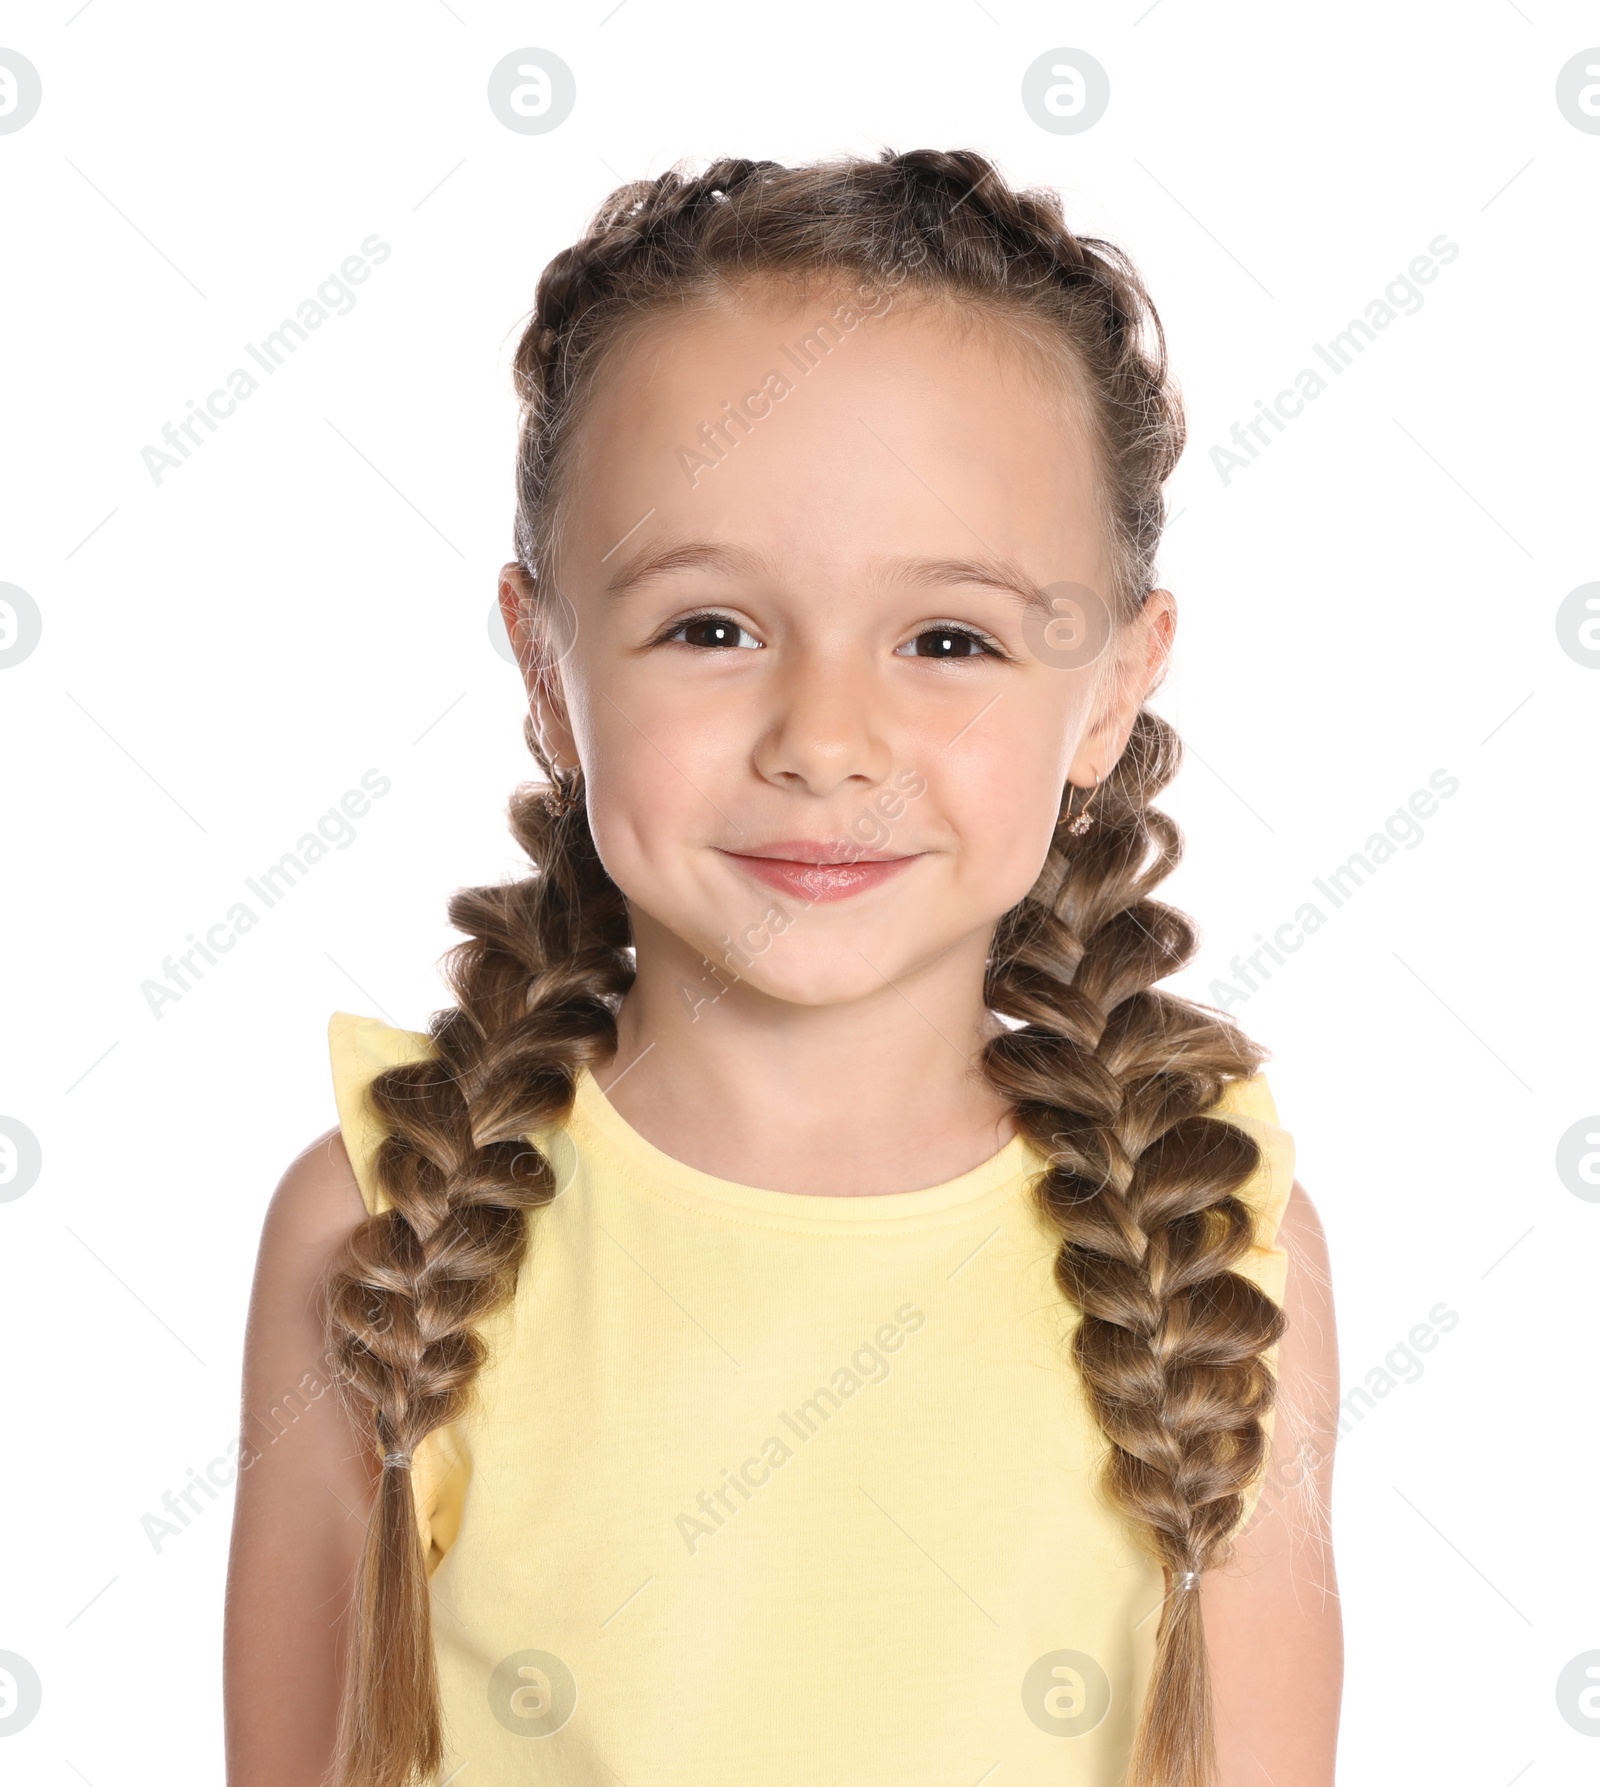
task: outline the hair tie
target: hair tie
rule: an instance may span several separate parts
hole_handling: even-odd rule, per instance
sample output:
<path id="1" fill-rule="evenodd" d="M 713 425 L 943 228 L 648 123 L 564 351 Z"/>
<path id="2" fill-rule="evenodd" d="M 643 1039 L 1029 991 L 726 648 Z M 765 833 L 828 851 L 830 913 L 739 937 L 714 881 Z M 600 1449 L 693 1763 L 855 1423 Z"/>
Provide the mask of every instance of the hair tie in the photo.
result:
<path id="1" fill-rule="evenodd" d="M 1181 1573 L 1174 1592 L 1181 1592 L 1193 1588 L 1199 1580 L 1199 1573 L 1193 1570 L 1187 1570 Z"/>
<path id="2" fill-rule="evenodd" d="M 383 1455 L 382 1463 L 385 1468 L 412 1469 L 412 1456 L 410 1452 L 388 1452 Z"/>

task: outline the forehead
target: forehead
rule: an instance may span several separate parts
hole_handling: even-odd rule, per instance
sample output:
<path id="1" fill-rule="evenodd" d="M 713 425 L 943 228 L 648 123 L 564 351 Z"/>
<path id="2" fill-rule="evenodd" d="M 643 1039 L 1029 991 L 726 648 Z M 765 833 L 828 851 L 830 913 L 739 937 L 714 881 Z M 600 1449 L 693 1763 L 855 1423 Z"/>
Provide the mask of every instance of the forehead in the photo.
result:
<path id="1" fill-rule="evenodd" d="M 601 585 L 623 555 L 663 535 L 750 545 L 799 571 L 845 574 L 866 561 L 899 553 L 1005 554 L 1025 563 L 1041 583 L 1060 578 L 1098 583 L 1102 574 L 1093 437 L 1074 372 L 1008 323 L 943 296 L 916 300 L 844 280 L 802 288 L 755 286 L 640 319 L 599 370 L 563 481 L 562 581 L 580 588 Z"/>

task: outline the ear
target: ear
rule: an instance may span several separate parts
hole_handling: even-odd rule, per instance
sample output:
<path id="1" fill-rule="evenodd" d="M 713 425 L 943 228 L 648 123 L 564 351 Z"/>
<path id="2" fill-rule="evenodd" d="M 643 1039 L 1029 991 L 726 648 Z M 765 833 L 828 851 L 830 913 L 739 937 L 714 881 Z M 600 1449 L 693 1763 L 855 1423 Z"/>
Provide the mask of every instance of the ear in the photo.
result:
<path id="1" fill-rule="evenodd" d="M 1170 591 L 1157 587 L 1147 592 L 1139 612 L 1117 645 L 1116 660 L 1094 724 L 1084 733 L 1068 778 L 1083 789 L 1093 787 L 1097 776 L 1103 780 L 1120 757 L 1142 704 L 1164 679 L 1175 634 L 1177 616 L 1175 599 Z"/>
<path id="2" fill-rule="evenodd" d="M 578 760 L 558 664 L 552 658 L 533 622 L 538 595 L 533 579 L 524 566 L 514 560 L 501 568 L 497 595 L 507 633 L 527 689 L 536 737 L 547 764 L 554 769 L 574 767 Z"/>

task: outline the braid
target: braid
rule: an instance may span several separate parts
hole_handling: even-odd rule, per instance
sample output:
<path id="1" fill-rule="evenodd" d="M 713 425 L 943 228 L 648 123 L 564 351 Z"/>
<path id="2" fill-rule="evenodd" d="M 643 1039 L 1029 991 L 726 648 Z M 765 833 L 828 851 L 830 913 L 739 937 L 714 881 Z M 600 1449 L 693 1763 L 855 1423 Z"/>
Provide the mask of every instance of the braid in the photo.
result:
<path id="1" fill-rule="evenodd" d="M 615 1046 L 614 1007 L 632 979 L 625 907 L 599 863 L 582 811 L 560 818 L 545 807 L 543 786 L 530 783 L 512 799 L 512 831 L 543 872 L 518 883 L 459 890 L 448 906 L 451 922 L 470 936 L 446 958 L 456 1005 L 431 1021 L 432 1057 L 376 1075 L 368 1095 L 386 1133 L 374 1165 L 389 1206 L 357 1227 L 329 1284 L 329 1329 L 341 1390 L 372 1420 L 374 1449 L 385 1457 L 358 1590 L 356 1642 L 340 1737 L 341 1780 L 353 1787 L 399 1787 L 439 1767 L 440 1716 L 426 1573 L 409 1474 L 398 1467 L 427 1435 L 462 1416 L 486 1350 L 478 1328 L 511 1297 L 528 1239 L 528 1217 L 557 1195 L 556 1175 L 527 1133 L 566 1115 L 580 1066 L 607 1057 Z"/>
<path id="2" fill-rule="evenodd" d="M 1277 1386 L 1263 1355 L 1283 1334 L 1282 1310 L 1233 1267 L 1255 1242 L 1252 1214 L 1237 1193 L 1260 1165 L 1259 1145 L 1239 1127 L 1205 1114 L 1230 1079 L 1255 1073 L 1264 1053 L 1228 1022 L 1152 987 L 1192 957 L 1196 932 L 1181 912 L 1146 896 L 1181 856 L 1179 827 L 1147 804 L 1178 766 L 1178 739 L 1166 722 L 1145 709 L 1103 795 L 1096 829 L 1067 851 L 1056 845 L 1032 894 L 1001 921 L 987 983 L 989 1007 L 1022 1025 L 989 1043 L 983 1064 L 991 1083 L 1014 1103 L 1020 1127 L 1050 1164 L 1033 1187 L 1039 1209 L 1061 1237 L 1054 1278 L 1079 1315 L 1071 1350 L 1091 1409 L 1110 1446 L 1103 1488 L 1174 1581 L 1225 1562 L 1247 1489 L 1266 1460 L 1266 1417 Z M 1164 1597 L 1153 1676 L 1133 1754 L 1135 1787 L 1203 1787 L 1214 1771 L 1214 1734 L 1200 1595 L 1177 1590 Z"/>
<path id="3" fill-rule="evenodd" d="M 1229 1082 L 1255 1073 L 1265 1054 L 1223 1016 L 1154 989 L 1195 951 L 1192 924 L 1149 892 L 1179 861 L 1179 828 L 1149 805 L 1179 767 L 1174 730 L 1146 708 L 1096 799 L 1096 826 L 1083 838 L 1057 838 L 1032 892 L 998 924 L 986 982 L 988 1005 L 1017 1026 L 988 1044 L 983 1067 L 1047 1162 L 1034 1196 L 1060 1238 L 1055 1280 L 1079 1314 L 1071 1356 L 1108 1447 L 1105 1492 L 1167 1571 L 1199 1573 L 1223 1561 L 1250 1482 L 1263 1462 L 1275 1383 L 1265 1356 L 1282 1331 L 1282 1311 L 1233 1268 L 1254 1238 L 1241 1190 L 1261 1158 L 1246 1132 L 1207 1114 Z M 544 271 L 512 365 L 520 411 L 513 550 L 538 591 L 531 618 L 536 651 L 548 658 L 564 603 L 555 574 L 568 489 L 580 483 L 572 442 L 593 386 L 638 330 L 689 305 L 736 302 L 746 284 L 893 286 L 897 301 L 955 301 L 1037 348 L 1080 395 L 1093 435 L 1118 625 L 1131 623 L 1152 583 L 1169 477 L 1186 434 L 1160 323 L 1136 270 L 1118 247 L 1069 230 L 1056 192 L 1013 189 L 978 151 L 927 149 L 796 166 L 732 157 L 620 185 Z M 331 1325 L 351 1391 L 373 1415 L 375 1449 L 401 1455 L 465 1408 L 484 1352 L 477 1328 L 513 1291 L 532 1214 L 555 1194 L 551 1170 L 528 1133 L 565 1115 L 579 1067 L 615 1048 L 615 1007 L 632 979 L 626 906 L 598 860 L 584 813 L 554 817 L 529 786 L 512 803 L 513 828 L 537 869 L 528 881 L 457 893 L 449 916 L 469 937 L 450 958 L 458 1009 L 434 1017 L 436 1059 L 379 1075 L 372 1098 L 388 1132 L 376 1169 L 393 1207 L 358 1228 L 333 1287 Z M 342 1787 L 403 1787 L 435 1766 L 441 1749 L 424 1569 L 406 1471 L 386 1467 L 363 1576 L 361 1630 L 345 1715 Z M 1164 1599 L 1153 1674 L 1129 1766 L 1132 1787 L 1212 1787 L 1216 1765 L 1200 1596 L 1176 1591 Z M 531 724 L 524 739 L 548 774 Z"/>

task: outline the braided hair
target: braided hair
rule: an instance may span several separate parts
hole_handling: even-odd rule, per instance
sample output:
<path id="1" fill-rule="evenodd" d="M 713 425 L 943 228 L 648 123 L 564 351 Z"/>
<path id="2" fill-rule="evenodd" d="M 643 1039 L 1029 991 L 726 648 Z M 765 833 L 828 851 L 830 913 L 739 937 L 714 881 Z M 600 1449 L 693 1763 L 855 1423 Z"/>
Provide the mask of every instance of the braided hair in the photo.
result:
<path id="1" fill-rule="evenodd" d="M 1215 1747 L 1200 1594 L 1183 1590 L 1225 1559 L 1265 1453 L 1276 1384 L 1267 1356 L 1284 1329 L 1281 1309 L 1234 1267 L 1253 1243 L 1252 1213 L 1239 1194 L 1262 1160 L 1246 1131 L 1209 1114 L 1229 1082 L 1255 1074 L 1266 1054 L 1225 1017 L 1156 987 L 1193 957 L 1198 937 L 1186 916 L 1150 896 L 1181 857 L 1180 829 L 1150 804 L 1177 772 L 1181 746 L 1171 725 L 1144 707 L 1095 798 L 1097 825 L 1083 838 L 1058 831 L 1034 889 L 997 924 L 984 996 L 1009 1026 L 986 1045 L 981 1066 L 1046 1164 L 1032 1192 L 1059 1241 L 1054 1278 L 1076 1312 L 1070 1355 L 1107 1446 L 1103 1491 L 1167 1574 L 1154 1666 L 1130 1760 L 1129 1787 L 1213 1787 Z M 633 977 L 627 905 L 598 858 L 583 807 L 546 799 L 554 773 L 529 718 L 523 736 L 545 776 L 515 791 L 510 826 L 534 868 L 526 880 L 456 892 L 447 912 L 467 938 L 444 958 L 455 1005 L 432 1016 L 433 1058 L 382 1072 L 369 1094 L 386 1134 L 374 1167 L 388 1206 L 356 1228 L 330 1281 L 329 1335 L 345 1388 L 370 1422 L 375 1454 L 387 1456 L 360 1577 L 354 1654 L 342 1704 L 340 1787 L 407 1787 L 438 1769 L 442 1748 L 425 1563 L 404 1459 L 426 1436 L 464 1413 L 486 1348 L 478 1329 L 513 1293 L 533 1214 L 556 1194 L 553 1171 L 529 1133 L 566 1115 L 580 1069 L 615 1052 L 615 1012 Z M 556 652 L 562 613 L 553 572 L 587 394 L 638 329 L 755 281 L 796 287 L 846 275 L 999 320 L 1055 356 L 1092 429 L 1117 626 L 1132 621 L 1152 583 L 1167 479 L 1183 447 L 1184 425 L 1158 319 L 1135 269 L 1116 246 L 1071 232 L 1053 191 L 1013 189 L 979 152 L 916 150 L 799 165 L 730 157 L 619 186 L 544 271 L 513 364 L 521 417 L 516 464 L 515 554 L 537 592 L 530 619 L 538 655 Z"/>

